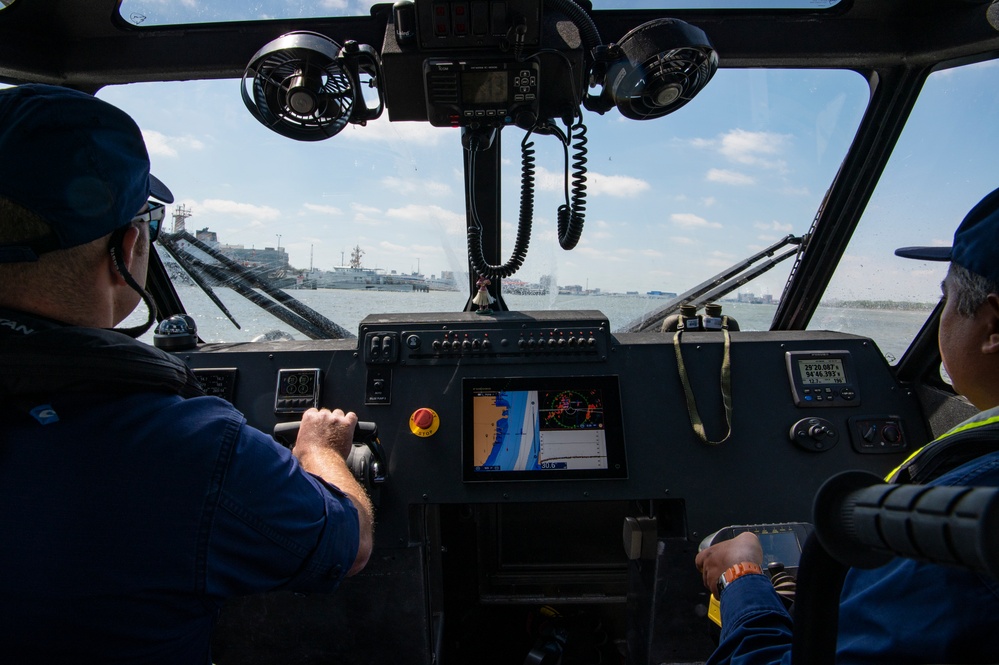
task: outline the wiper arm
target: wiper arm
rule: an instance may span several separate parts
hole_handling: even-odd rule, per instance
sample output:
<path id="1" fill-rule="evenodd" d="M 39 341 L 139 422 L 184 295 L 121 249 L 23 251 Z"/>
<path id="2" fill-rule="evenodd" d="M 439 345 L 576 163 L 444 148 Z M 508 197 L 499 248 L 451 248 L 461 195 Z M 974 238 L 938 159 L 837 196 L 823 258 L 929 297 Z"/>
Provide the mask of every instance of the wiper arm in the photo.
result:
<path id="1" fill-rule="evenodd" d="M 164 245 L 173 245 L 176 251 L 186 255 L 189 263 L 197 265 L 198 269 L 231 287 L 236 292 L 274 316 L 312 339 L 331 339 L 352 338 L 353 334 L 296 299 L 270 284 L 251 271 L 185 231 L 161 235 L 160 240 Z M 217 265 L 206 263 L 187 252 L 176 243 L 180 240 L 184 240 L 216 261 Z M 253 289 L 262 290 L 266 296 Z"/>
<path id="2" fill-rule="evenodd" d="M 179 251 L 172 237 L 161 234 L 161 244 L 175 261 L 180 265 L 196 284 L 212 301 L 219 309 L 233 324 L 237 329 L 241 329 L 240 325 L 204 278 L 204 273 L 193 258 L 185 252 Z"/>
<path id="3" fill-rule="evenodd" d="M 801 245 L 804 238 L 789 234 L 776 243 L 756 254 L 737 263 L 673 299 L 657 310 L 633 321 L 623 328 L 621 332 L 645 332 L 657 328 L 665 318 L 679 310 L 680 306 L 687 304 L 699 305 L 720 298 L 769 270 L 778 263 L 797 253 L 798 249 L 792 249 L 774 258 L 776 250 L 788 244 Z M 750 266 L 767 257 L 773 257 L 761 265 L 749 271 Z"/>

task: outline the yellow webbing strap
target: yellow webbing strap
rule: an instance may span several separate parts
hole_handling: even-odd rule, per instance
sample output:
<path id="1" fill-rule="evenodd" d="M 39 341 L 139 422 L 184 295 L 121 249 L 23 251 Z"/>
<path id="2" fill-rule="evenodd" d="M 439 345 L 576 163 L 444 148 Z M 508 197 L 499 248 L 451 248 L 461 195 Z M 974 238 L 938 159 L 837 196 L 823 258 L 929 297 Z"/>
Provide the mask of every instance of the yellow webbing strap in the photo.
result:
<path id="1" fill-rule="evenodd" d="M 722 316 L 722 331 L 724 339 L 724 348 L 720 379 L 723 404 L 725 409 L 726 424 L 728 429 L 724 437 L 718 441 L 711 441 L 707 438 L 704 426 L 697 409 L 695 399 L 690 385 L 683 358 L 680 340 L 683 329 L 677 329 L 673 339 L 673 343 L 678 366 L 678 371 L 685 395 L 690 420 L 693 429 L 702 442 L 711 445 L 717 445 L 724 442 L 730 437 L 732 430 L 731 421 L 732 409 L 731 386 L 730 337 L 728 329 L 728 316 Z"/>

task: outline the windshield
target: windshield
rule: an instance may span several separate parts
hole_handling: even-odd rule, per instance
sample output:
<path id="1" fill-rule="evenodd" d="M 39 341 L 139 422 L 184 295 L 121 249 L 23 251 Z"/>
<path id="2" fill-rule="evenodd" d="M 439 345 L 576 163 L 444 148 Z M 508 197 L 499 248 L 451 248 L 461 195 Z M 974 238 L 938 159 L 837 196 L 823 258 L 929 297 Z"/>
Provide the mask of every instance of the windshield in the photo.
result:
<path id="1" fill-rule="evenodd" d="M 890 363 L 900 358 L 938 300 L 948 264 L 906 260 L 893 256 L 897 247 L 928 245 L 950 246 L 954 230 L 970 208 L 994 187 L 999 139 L 993 116 L 981 110 L 999 107 L 999 62 L 994 60 L 935 72 L 928 78 L 863 217 L 809 327 L 813 329 L 840 330 L 875 337 Z"/>
<path id="2" fill-rule="evenodd" d="M 119 8 L 120 17 L 134 25 L 150 26 L 220 22 L 324 17 L 366 16 L 379 0 L 325 0 L 302 2 L 289 1 L 280 3 L 239 0 L 225 0 L 213 3 L 179 2 L 166 2 L 162 0 L 123 0 Z M 763 2 L 759 0 L 686 0 L 680 3 L 669 0 L 596 0 L 591 4 L 595 10 L 614 9 L 747 9 L 828 10 L 840 4 L 840 0 L 770 0 Z M 0 0 L 1 8 L 14 0 Z"/>
<path id="3" fill-rule="evenodd" d="M 580 242 L 571 252 L 558 247 L 555 213 L 566 197 L 565 153 L 554 136 L 531 135 L 535 160 L 533 229 L 526 261 L 502 286 L 506 304 L 513 310 L 596 309 L 607 314 L 615 331 L 661 307 L 666 301 L 781 239 L 806 233 L 856 130 L 869 96 L 865 80 L 855 72 L 822 70 L 720 70 L 696 98 L 674 113 L 646 122 L 586 112 L 586 215 Z M 167 183 L 177 198 L 164 225 L 167 233 L 183 230 L 352 333 L 367 313 L 461 311 L 469 297 L 461 131 L 413 122 L 389 122 L 385 115 L 363 126 L 352 124 L 325 141 L 295 141 L 268 130 L 249 113 L 240 98 L 238 80 L 139 84 L 104 88 L 98 95 L 131 113 L 143 129 L 155 174 Z M 247 299 L 242 279 L 191 275 L 161 243 L 157 246 L 186 309 L 193 315 L 205 342 L 246 341 L 274 331 L 304 340 L 307 336 Z M 793 260 L 787 260 L 725 297 L 723 308 L 745 330 L 768 329 Z M 517 231 L 521 191 L 523 130 L 509 126 L 502 131 L 502 261 L 509 256 Z M 227 316 L 212 298 L 226 305 Z"/>

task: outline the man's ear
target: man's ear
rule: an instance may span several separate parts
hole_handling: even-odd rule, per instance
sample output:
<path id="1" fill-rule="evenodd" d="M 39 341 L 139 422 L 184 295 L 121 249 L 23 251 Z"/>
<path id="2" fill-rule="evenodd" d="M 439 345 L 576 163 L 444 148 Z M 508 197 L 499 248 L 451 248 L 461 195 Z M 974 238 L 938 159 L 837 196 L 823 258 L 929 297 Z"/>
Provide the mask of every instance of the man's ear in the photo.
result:
<path id="1" fill-rule="evenodd" d="M 113 253 L 120 252 L 119 257 L 124 264 L 127 271 L 131 272 L 133 264 L 140 249 L 140 245 L 142 234 L 140 229 L 135 224 L 129 224 L 125 229 L 121 236 L 120 246 L 112 249 Z M 127 285 L 127 283 L 120 273 L 112 259 L 111 268 L 115 282 L 123 285 Z"/>
<path id="2" fill-rule="evenodd" d="M 993 354 L 999 353 L 999 294 L 993 293 L 987 297 L 982 309 L 983 314 L 986 318 L 985 322 L 986 328 L 987 338 L 983 341 L 982 352 Z"/>

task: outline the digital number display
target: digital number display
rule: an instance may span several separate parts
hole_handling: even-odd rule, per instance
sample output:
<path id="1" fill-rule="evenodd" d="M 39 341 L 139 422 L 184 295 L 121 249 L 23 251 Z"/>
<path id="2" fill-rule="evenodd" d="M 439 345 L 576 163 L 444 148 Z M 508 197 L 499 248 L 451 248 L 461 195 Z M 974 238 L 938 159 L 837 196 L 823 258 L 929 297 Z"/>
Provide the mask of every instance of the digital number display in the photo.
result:
<path id="1" fill-rule="evenodd" d="M 856 407 L 861 405 L 860 389 L 850 352 L 846 350 L 817 350 L 815 351 L 789 351 L 785 353 L 785 363 L 793 399 L 795 406 L 810 408 L 823 408 Z"/>
<path id="2" fill-rule="evenodd" d="M 799 359 L 798 364 L 801 384 L 808 385 L 843 384 L 847 382 L 842 359 L 832 358 L 824 359 Z"/>
<path id="3" fill-rule="evenodd" d="M 474 71 L 472 72 L 462 72 L 461 80 L 462 101 L 469 104 L 505 104 L 509 98 L 509 79 L 506 71 Z"/>
<path id="4" fill-rule="evenodd" d="M 233 403 L 234 399 L 237 372 L 237 368 L 202 368 L 193 370 L 206 395 L 219 397 Z"/>

